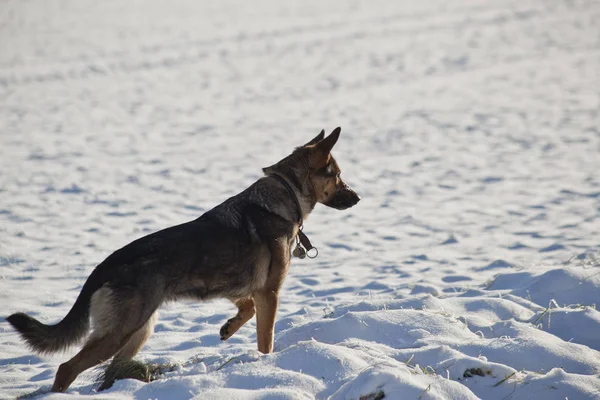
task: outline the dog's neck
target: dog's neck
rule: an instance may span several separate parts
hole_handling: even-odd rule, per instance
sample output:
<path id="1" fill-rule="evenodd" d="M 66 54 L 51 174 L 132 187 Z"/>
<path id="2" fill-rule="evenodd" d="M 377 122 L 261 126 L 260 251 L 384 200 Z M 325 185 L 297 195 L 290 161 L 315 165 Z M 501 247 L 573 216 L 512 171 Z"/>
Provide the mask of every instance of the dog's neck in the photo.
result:
<path id="1" fill-rule="evenodd" d="M 302 223 L 308 216 L 313 209 L 316 203 L 306 196 L 302 194 L 302 190 L 292 183 L 291 180 L 284 175 L 279 173 L 270 171 L 267 175 L 272 177 L 276 179 L 283 185 L 295 202 L 298 215 L 299 224 L 302 225 Z"/>
<path id="2" fill-rule="evenodd" d="M 292 253 L 293 255 L 302 259 L 307 256 L 310 258 L 314 258 L 318 255 L 318 251 L 311 243 L 306 234 L 302 231 L 304 218 L 308 215 L 314 206 L 314 203 L 308 212 L 304 211 L 300 200 L 305 196 L 299 196 L 291 183 L 289 183 L 283 176 L 273 173 L 268 175 L 280 182 L 280 183 L 288 192 L 293 199 L 296 205 L 298 229 L 297 234 L 297 244 L 295 249 Z M 313 249 L 317 252 L 312 256 L 307 254 Z"/>

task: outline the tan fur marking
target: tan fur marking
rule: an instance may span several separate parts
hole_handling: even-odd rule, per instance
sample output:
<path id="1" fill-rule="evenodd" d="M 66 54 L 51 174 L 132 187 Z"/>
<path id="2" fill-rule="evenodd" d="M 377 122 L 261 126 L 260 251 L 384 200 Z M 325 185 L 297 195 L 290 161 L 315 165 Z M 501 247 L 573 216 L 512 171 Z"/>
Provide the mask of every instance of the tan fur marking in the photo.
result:
<path id="1" fill-rule="evenodd" d="M 92 336 L 97 337 L 102 337 L 109 333 L 113 330 L 114 326 L 115 313 L 112 296 L 112 290 L 106 287 L 102 287 L 93 294 L 91 299 L 90 312 L 93 330 Z"/>

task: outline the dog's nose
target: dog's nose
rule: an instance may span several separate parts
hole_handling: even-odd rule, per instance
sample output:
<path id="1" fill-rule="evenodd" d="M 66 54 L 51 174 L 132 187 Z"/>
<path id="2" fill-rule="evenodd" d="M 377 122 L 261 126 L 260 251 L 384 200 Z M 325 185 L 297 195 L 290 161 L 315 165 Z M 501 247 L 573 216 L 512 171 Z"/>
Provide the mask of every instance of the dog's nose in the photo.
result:
<path id="1" fill-rule="evenodd" d="M 327 202 L 323 204 L 339 210 L 344 210 L 354 206 L 360 201 L 360 198 L 348 185 L 344 184 L 342 188 L 335 193 L 335 195 Z"/>
<path id="2" fill-rule="evenodd" d="M 355 193 L 352 189 L 348 188 L 345 198 L 346 208 L 352 207 L 357 204 L 360 200 L 361 199 L 356 192 Z"/>
<path id="3" fill-rule="evenodd" d="M 359 195 L 350 187 L 346 185 L 346 189 L 348 193 L 354 202 L 357 203 L 361 199 Z"/>

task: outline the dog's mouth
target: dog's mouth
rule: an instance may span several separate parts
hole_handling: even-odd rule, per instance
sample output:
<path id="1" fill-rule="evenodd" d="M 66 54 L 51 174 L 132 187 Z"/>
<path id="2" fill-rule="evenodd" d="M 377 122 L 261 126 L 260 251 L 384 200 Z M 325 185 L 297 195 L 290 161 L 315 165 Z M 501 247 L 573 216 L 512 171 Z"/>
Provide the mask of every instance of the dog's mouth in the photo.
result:
<path id="1" fill-rule="evenodd" d="M 353 190 L 346 186 L 342 189 L 336 192 L 334 196 L 328 201 L 324 205 L 340 210 L 344 210 L 354 206 L 360 201 L 360 198 Z"/>

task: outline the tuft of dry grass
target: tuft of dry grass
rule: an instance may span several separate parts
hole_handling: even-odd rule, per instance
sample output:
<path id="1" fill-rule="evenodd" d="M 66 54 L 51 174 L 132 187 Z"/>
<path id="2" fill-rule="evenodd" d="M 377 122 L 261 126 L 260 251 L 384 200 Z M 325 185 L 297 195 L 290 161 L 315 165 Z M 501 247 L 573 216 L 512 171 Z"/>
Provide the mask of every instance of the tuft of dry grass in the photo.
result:
<path id="1" fill-rule="evenodd" d="M 480 376 L 484 377 L 487 375 L 491 375 L 492 371 L 488 369 L 476 368 L 471 368 L 464 371 L 463 376 L 465 378 L 469 378 L 475 376 Z"/>
<path id="2" fill-rule="evenodd" d="M 111 387 L 117 380 L 126 379 L 135 379 L 144 382 L 151 382 L 157 379 L 160 375 L 174 370 L 176 365 L 172 364 L 158 364 L 146 363 L 135 360 L 113 360 L 99 376 L 98 381 L 101 382 L 98 388 L 98 391 L 106 390 Z"/>
<path id="3" fill-rule="evenodd" d="M 359 400 L 381 400 L 385 398 L 385 395 L 382 389 L 380 391 L 366 395 L 360 397 Z"/>

